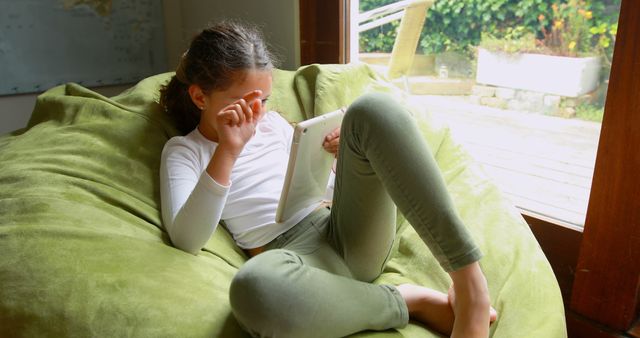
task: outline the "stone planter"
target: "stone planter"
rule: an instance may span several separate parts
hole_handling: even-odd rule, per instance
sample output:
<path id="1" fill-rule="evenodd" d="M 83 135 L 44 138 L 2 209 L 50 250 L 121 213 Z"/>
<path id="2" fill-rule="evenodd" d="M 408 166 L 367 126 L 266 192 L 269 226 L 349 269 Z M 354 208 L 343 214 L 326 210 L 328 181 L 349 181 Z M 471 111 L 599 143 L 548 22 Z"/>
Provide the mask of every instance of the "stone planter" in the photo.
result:
<path id="1" fill-rule="evenodd" d="M 499 52 L 493 52 L 479 48 L 476 81 L 479 83 L 501 87 L 514 88 L 569 97 L 577 97 L 597 89 L 601 65 L 600 57 L 592 57 L 576 58 L 524 53 L 510 54 Z"/>

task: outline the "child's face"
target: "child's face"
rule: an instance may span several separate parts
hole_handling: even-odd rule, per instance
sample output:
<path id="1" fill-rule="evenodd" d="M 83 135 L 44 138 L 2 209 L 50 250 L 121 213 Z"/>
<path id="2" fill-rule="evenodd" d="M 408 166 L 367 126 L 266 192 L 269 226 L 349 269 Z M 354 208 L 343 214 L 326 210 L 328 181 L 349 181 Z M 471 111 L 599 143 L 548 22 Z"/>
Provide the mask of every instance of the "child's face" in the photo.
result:
<path id="1" fill-rule="evenodd" d="M 203 113 L 203 115 L 209 115 L 209 118 L 215 118 L 214 116 L 225 107 L 243 98 L 248 101 L 247 103 L 250 107 L 254 107 L 253 101 L 258 99 L 261 117 L 265 110 L 265 104 L 268 98 L 271 94 L 272 86 L 272 75 L 271 70 L 248 70 L 237 75 L 235 80 L 230 87 L 225 90 L 219 91 L 212 91 L 206 98 L 206 105 L 207 109 Z M 247 95 L 257 90 L 261 90 L 261 94 Z"/>

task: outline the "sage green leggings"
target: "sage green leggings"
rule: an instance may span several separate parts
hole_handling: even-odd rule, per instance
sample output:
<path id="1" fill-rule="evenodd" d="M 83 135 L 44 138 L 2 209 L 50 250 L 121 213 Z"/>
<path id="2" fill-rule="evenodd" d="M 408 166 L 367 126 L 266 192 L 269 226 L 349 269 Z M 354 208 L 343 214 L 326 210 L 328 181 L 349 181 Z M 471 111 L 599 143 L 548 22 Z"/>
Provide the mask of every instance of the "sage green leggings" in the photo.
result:
<path id="1" fill-rule="evenodd" d="M 348 108 L 342 124 L 333 203 L 331 209 L 320 209 L 309 215 L 293 228 L 267 245 L 267 251 L 250 259 L 236 274 L 230 287 L 230 302 L 236 320 L 255 337 L 340 337 L 364 330 L 381 330 L 406 326 L 409 319 L 407 307 L 395 286 L 371 284 L 381 273 L 389 256 L 395 238 L 396 204 L 446 271 L 455 270 L 480 259 L 481 254 L 456 212 L 436 163 L 413 119 L 407 110 L 386 94 L 368 94 L 359 98 Z"/>

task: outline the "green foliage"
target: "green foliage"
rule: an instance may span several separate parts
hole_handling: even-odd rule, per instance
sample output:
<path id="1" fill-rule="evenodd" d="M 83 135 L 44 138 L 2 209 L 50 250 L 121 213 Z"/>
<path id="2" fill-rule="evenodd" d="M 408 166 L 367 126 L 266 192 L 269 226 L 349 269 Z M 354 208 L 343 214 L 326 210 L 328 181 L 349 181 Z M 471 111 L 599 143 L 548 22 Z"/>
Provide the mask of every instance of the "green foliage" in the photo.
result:
<path id="1" fill-rule="evenodd" d="M 591 10 L 591 3 L 584 0 L 568 0 L 568 2 L 559 4 L 553 2 L 551 17 L 547 17 L 543 15 L 539 15 L 538 19 L 539 23 L 539 32 L 543 35 L 539 42 L 541 51 L 556 55 L 573 57 L 588 54 L 593 54 L 592 37 L 590 30 L 593 14 Z"/>
<path id="2" fill-rule="evenodd" d="M 398 20 L 390 23 L 371 29 L 360 34 L 359 41 L 359 50 L 366 52 L 383 52 L 387 53 L 391 52 L 397 33 L 397 28 L 399 24 Z M 370 10 L 399 1 L 400 0 L 361 0 L 359 4 L 359 9 L 360 13 Z"/>
<path id="3" fill-rule="evenodd" d="M 395 21 L 390 23 L 389 23 L 362 33 L 359 40 L 360 50 L 368 52 L 378 52 L 391 53 L 397 33 L 397 27 L 399 26 L 399 22 Z"/>
<path id="4" fill-rule="evenodd" d="M 436 0 L 433 6 L 429 9 L 420 41 L 420 47 L 424 53 L 439 53 L 448 50 L 466 52 L 470 51 L 470 47 L 477 46 L 481 40 L 482 32 L 489 32 L 497 37 L 501 37 L 503 31 L 516 25 L 521 25 L 525 27 L 534 27 L 538 24 L 537 19 L 538 14 L 550 12 L 549 0 Z M 393 44 L 393 40 L 388 38 L 396 35 L 390 27 L 384 27 L 365 32 L 361 35 L 361 48 L 364 52 L 385 51 L 391 51 Z M 398 0 L 360 0 L 360 12 L 362 12 L 396 2 Z M 386 40 L 383 42 L 370 42 L 376 38 Z M 376 46 L 382 46 L 379 50 Z"/>
<path id="5" fill-rule="evenodd" d="M 554 15 L 553 5 L 560 6 L 577 0 L 435 0 L 434 5 L 429 9 L 420 40 L 419 50 L 427 54 L 441 53 L 448 50 L 470 53 L 479 45 L 483 37 L 497 40 L 501 39 L 514 40 L 506 48 L 516 48 L 519 44 L 524 48 L 530 48 L 530 42 L 524 42 L 525 37 L 533 37 L 539 41 L 545 38 L 543 28 L 548 31 L 552 28 Z M 600 54 L 610 58 L 612 54 L 618 15 L 621 0 L 580 0 L 584 6 L 583 10 L 591 12 L 592 19 L 584 20 L 585 15 L 570 17 L 574 22 L 573 32 L 565 34 L 564 39 L 573 39 L 564 45 L 568 47 L 570 42 L 576 40 L 574 49 L 586 50 L 586 46 L 593 48 Z M 397 23 L 384 26 L 361 34 L 361 50 L 365 52 L 388 52 L 392 49 Z M 360 0 L 360 12 L 383 6 L 398 0 Z M 555 15 L 571 16 L 569 12 Z"/>
<path id="6" fill-rule="evenodd" d="M 509 53 L 522 52 L 531 52 L 537 50 L 535 35 L 527 30 L 524 26 L 517 26 L 514 28 L 508 28 L 501 39 L 488 33 L 483 33 L 480 46 L 491 51 L 501 51 Z"/>
<path id="7" fill-rule="evenodd" d="M 581 104 L 576 107 L 576 117 L 583 120 L 593 121 L 598 122 L 602 122 L 603 117 L 604 113 L 604 109 L 603 107 L 591 104 Z"/>
<path id="8" fill-rule="evenodd" d="M 524 22 L 535 22 L 536 15 L 531 15 L 532 8 L 536 8 L 535 13 L 541 10 L 547 11 L 546 0 L 525 0 L 521 1 L 501 0 L 437 0 L 433 6 L 429 9 L 420 45 L 425 53 L 438 53 L 448 50 L 467 52 L 473 47 L 479 45 L 483 32 L 488 32 L 497 37 L 502 37 L 508 28 L 520 25 L 527 27 Z"/>

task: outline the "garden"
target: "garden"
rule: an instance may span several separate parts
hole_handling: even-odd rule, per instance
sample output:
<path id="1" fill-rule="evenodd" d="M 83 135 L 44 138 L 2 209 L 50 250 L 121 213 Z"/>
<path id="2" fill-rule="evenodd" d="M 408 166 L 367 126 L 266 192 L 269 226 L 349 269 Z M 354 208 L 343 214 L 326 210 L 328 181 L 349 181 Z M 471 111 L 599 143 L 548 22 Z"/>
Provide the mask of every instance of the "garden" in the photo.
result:
<path id="1" fill-rule="evenodd" d="M 620 0 L 443 0 L 435 0 L 434 4 L 429 8 L 416 53 L 422 56 L 434 58 L 425 72 L 432 75 L 465 78 L 475 81 L 470 97 L 480 104 L 507 109 L 541 112 L 545 114 L 601 121 L 617 28 Z M 392 51 L 398 21 L 361 33 L 359 41 L 360 53 L 388 53 Z M 380 7 L 397 1 L 391 0 L 360 0 L 360 12 Z"/>

